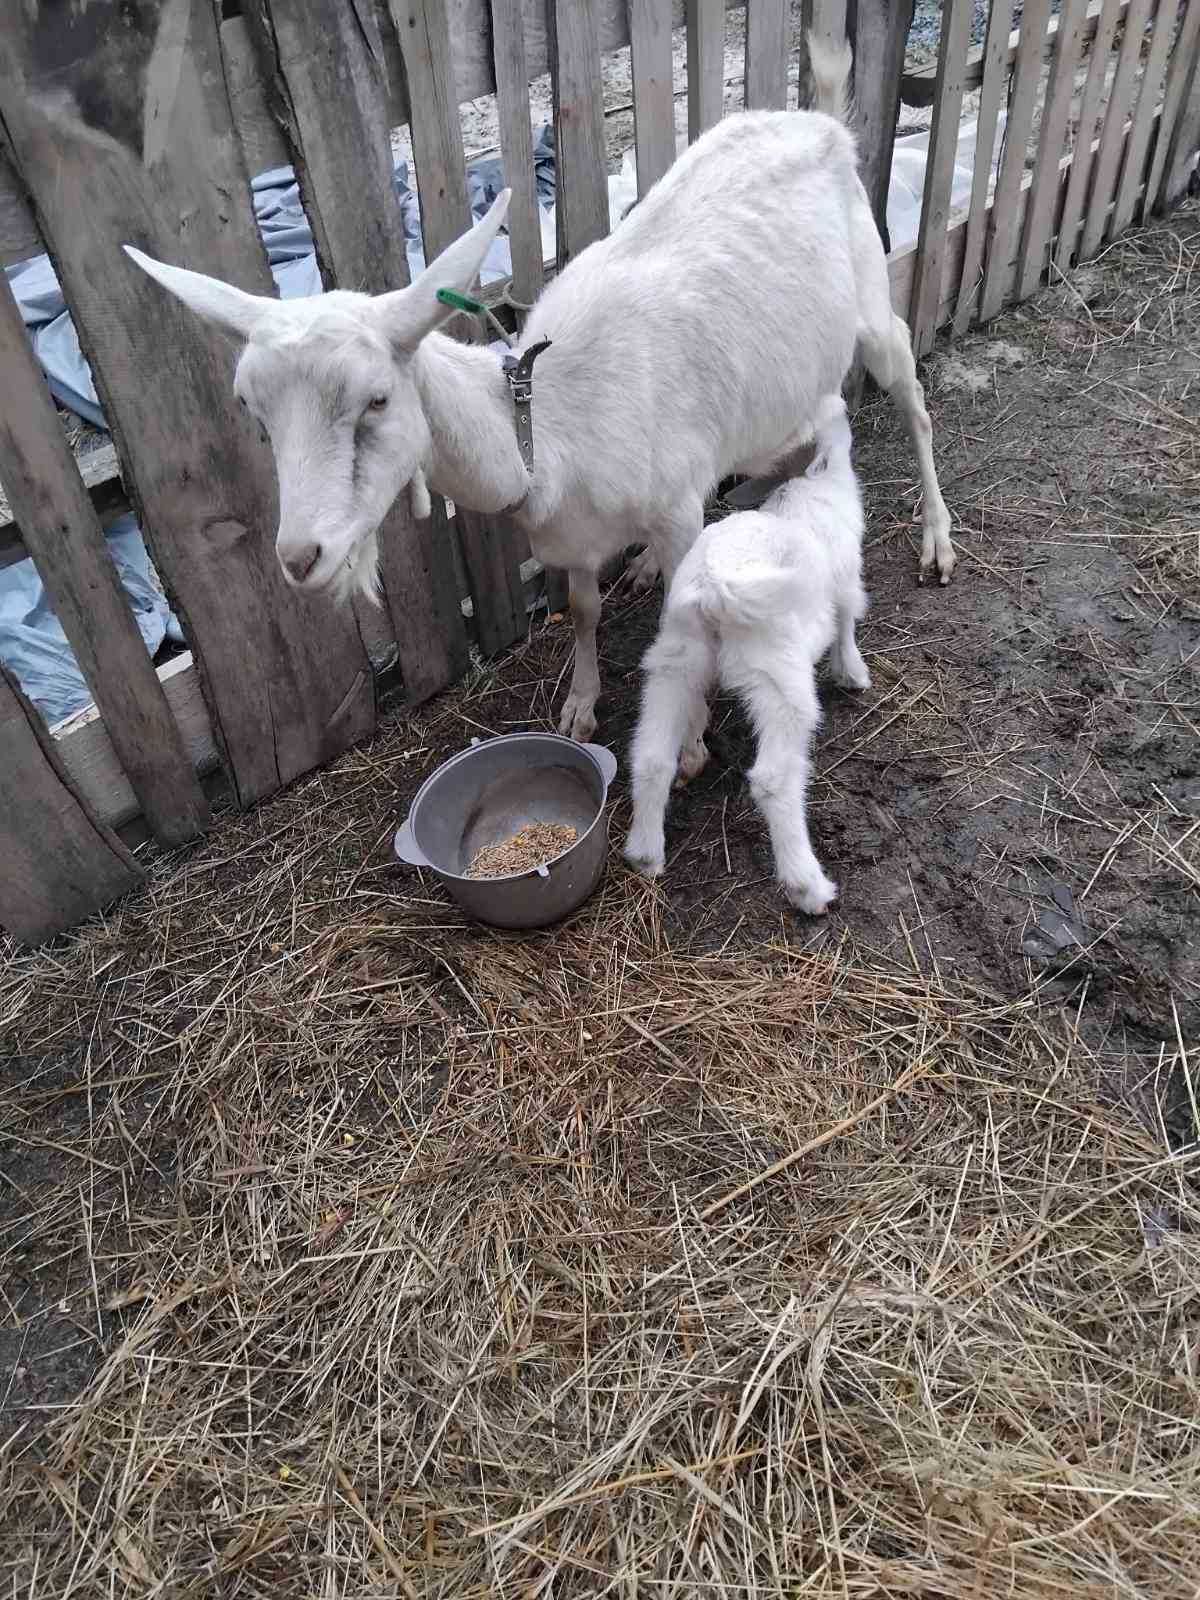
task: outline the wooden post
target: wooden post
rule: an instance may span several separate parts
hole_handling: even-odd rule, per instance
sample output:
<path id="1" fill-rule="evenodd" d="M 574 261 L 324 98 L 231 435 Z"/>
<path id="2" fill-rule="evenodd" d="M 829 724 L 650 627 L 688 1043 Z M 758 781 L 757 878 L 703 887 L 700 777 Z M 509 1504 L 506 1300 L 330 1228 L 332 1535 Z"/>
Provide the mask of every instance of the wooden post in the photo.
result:
<path id="1" fill-rule="evenodd" d="M 601 85 L 601 62 L 595 14 L 595 0 L 548 0 L 547 14 L 551 27 L 551 54 L 556 146 L 558 267 L 609 232 L 606 153 Z"/>
<path id="2" fill-rule="evenodd" d="M 447 0 L 389 0 L 390 13 L 401 45 L 407 94 L 412 110 L 412 130 L 425 251 L 427 261 L 468 230 L 472 223 L 456 91 Z M 456 505 L 454 522 L 467 574 L 480 650 L 491 655 L 511 645 L 525 630 L 524 596 L 519 574 L 520 562 L 529 556 L 528 542 L 510 519 L 495 515 L 484 516 Z M 472 342 L 491 339 L 474 324 L 461 317 L 451 324 L 451 331 Z M 448 525 L 439 518 L 433 535 L 449 547 Z"/>
<path id="3" fill-rule="evenodd" d="M 720 120 L 723 113 L 725 10 L 724 0 L 686 0 L 686 19 L 688 100 L 688 142 L 694 142 L 699 135 Z"/>
<path id="4" fill-rule="evenodd" d="M 1143 70 L 1131 126 L 1126 146 L 1110 229 L 1110 236 L 1115 237 L 1126 229 L 1133 219 L 1138 196 L 1146 171 L 1146 164 L 1154 118 L 1167 67 L 1168 54 L 1174 37 L 1179 8 L 1178 0 L 1160 0 L 1152 29 L 1150 46 Z"/>
<path id="5" fill-rule="evenodd" d="M 915 0 L 857 0 L 853 29 L 855 118 L 859 145 L 859 168 L 886 252 L 891 249 L 886 217 L 892 157 L 900 103 L 900 87 L 906 41 L 913 19 Z"/>
<path id="6" fill-rule="evenodd" d="M 156 565 L 192 642 L 216 736 L 240 802 L 247 805 L 333 757 L 374 728 L 373 681 L 352 615 L 326 598 L 305 599 L 286 586 L 273 551 L 276 499 L 271 455 L 232 396 L 233 347 L 149 279 L 120 250 L 126 241 L 172 263 L 207 271 L 257 293 L 273 291 L 224 88 L 213 9 L 207 0 L 160 0 L 129 10 L 114 0 L 96 0 L 84 8 L 56 8 L 53 26 L 33 8 L 9 8 L 0 37 L 0 110 L 12 156 L 33 201 L 122 460 L 124 475 Z"/>
<path id="7" fill-rule="evenodd" d="M 789 46 L 789 8 L 785 0 L 748 0 L 747 9 L 745 54 L 745 109 L 786 109 L 788 84 Z"/>
<path id="8" fill-rule="evenodd" d="M 1192 55 L 1187 83 L 1181 89 L 1182 108 L 1171 134 L 1171 141 L 1166 159 L 1161 192 L 1161 203 L 1166 206 L 1174 204 L 1183 194 L 1194 166 L 1195 156 L 1200 144 L 1200 53 L 1197 49 L 1193 35 Z"/>
<path id="9" fill-rule="evenodd" d="M 1200 53 L 1200 0 L 1184 0 L 1184 15 L 1168 67 L 1161 115 L 1143 205 L 1139 216 L 1143 222 L 1161 205 L 1163 183 L 1172 149 L 1179 131 L 1179 119 L 1185 96 Z M 1196 135 L 1200 139 L 1200 125 Z"/>
<path id="10" fill-rule="evenodd" d="M 4 668 L 0 665 L 0 892 L 0 925 L 23 943 L 34 945 L 67 930 L 144 881 L 144 871 L 113 833 L 99 824 L 71 786 L 58 761 L 41 719 Z"/>
<path id="11" fill-rule="evenodd" d="M 1021 244 L 1016 293 L 1018 302 L 1035 293 L 1045 268 L 1053 221 L 1053 208 L 1058 195 L 1058 164 L 1064 152 L 1067 122 L 1074 91 L 1074 82 L 1082 46 L 1082 32 L 1087 0 L 1063 0 L 1044 100 L 1033 179 Z"/>
<path id="12" fill-rule="evenodd" d="M 151 829 L 162 843 L 175 846 L 200 835 L 210 823 L 209 809 L 106 546 L 103 531 L 69 449 L 7 280 L 0 274 L 0 392 L 12 398 L 0 410 L 0 476 L 22 528 L 23 537 Z"/>
<path id="13" fill-rule="evenodd" d="M 1102 10 L 1097 20 L 1076 127 L 1075 143 L 1054 255 L 1056 270 L 1064 276 L 1072 267 L 1076 242 L 1093 159 L 1093 137 L 1105 84 L 1110 55 L 1123 0 L 1103 0 Z"/>
<path id="14" fill-rule="evenodd" d="M 1093 174 L 1078 254 L 1078 261 L 1086 261 L 1096 254 L 1109 232 L 1109 211 L 1126 142 L 1125 124 L 1136 87 L 1143 40 L 1152 0 L 1130 0 L 1117 66 L 1104 114 L 1098 153 L 1093 164 Z"/>
<path id="15" fill-rule="evenodd" d="M 673 65 L 670 9 L 658 0 L 629 0 L 637 179 L 640 199 L 671 166 L 675 158 L 675 125 L 673 87 Z"/>
<path id="16" fill-rule="evenodd" d="M 328 7 L 319 0 L 251 0 L 246 8 L 263 72 L 294 163 L 314 238 L 324 285 L 375 294 L 404 287 L 409 280 L 402 219 L 394 188 L 381 34 L 370 5 Z M 449 539 L 439 543 L 432 522 L 416 523 L 403 494 L 386 516 L 379 533 L 380 570 L 406 695 L 418 704 L 460 676 L 469 657 Z"/>
<path id="17" fill-rule="evenodd" d="M 1006 293 L 1020 228 L 1018 201 L 1023 185 L 1025 160 L 1040 79 L 1050 0 L 1027 0 L 1022 14 L 1019 49 L 1014 70 L 1003 156 L 991 213 L 991 226 L 979 311 L 980 320 L 987 322 L 1001 309 Z"/>
<path id="18" fill-rule="evenodd" d="M 981 267 L 988 210 L 988 192 L 1000 107 L 1009 78 L 1008 55 L 1013 0 L 991 0 L 981 67 L 982 75 L 971 194 L 964 244 L 963 261 L 954 320 L 954 333 L 960 337 L 971 323 L 979 299 Z"/>
<path id="19" fill-rule="evenodd" d="M 522 307 L 531 306 L 542 288 L 544 277 L 543 247 L 534 166 L 528 67 L 521 0 L 490 0 L 500 144 L 505 180 L 512 192 L 507 221 L 512 261 L 512 299 Z"/>
<path id="20" fill-rule="evenodd" d="M 946 0 L 942 15 L 934 109 L 921 210 L 910 321 L 914 354 L 919 358 L 932 348 L 937 326 L 946 249 L 949 206 L 962 103 L 964 70 L 973 14 L 973 0 Z"/>

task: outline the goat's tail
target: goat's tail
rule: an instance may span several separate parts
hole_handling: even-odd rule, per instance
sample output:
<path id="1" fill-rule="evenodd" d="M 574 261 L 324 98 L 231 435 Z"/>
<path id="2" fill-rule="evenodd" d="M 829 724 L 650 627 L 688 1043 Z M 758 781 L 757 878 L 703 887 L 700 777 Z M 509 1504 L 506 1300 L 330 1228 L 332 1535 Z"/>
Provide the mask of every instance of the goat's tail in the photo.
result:
<path id="1" fill-rule="evenodd" d="M 707 623 L 719 632 L 726 627 L 746 628 L 769 622 L 773 617 L 796 611 L 801 591 L 800 575 L 796 570 L 764 562 L 740 563 L 735 567 L 727 567 L 718 560 L 707 565 L 704 585 L 698 598 L 699 608 Z"/>
<path id="2" fill-rule="evenodd" d="M 821 39 L 810 29 L 807 38 L 810 69 L 815 92 L 814 109 L 824 113 L 849 126 L 852 118 L 852 104 L 849 87 L 853 63 L 853 56 L 849 40 L 844 40 L 840 47 Z"/>

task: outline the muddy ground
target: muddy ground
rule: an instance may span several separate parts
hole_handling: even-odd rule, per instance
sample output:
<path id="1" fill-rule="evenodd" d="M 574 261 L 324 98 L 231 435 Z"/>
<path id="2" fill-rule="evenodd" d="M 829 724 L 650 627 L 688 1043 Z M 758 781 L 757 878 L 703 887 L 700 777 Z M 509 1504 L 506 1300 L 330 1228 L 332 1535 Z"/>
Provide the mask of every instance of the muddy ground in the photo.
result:
<path id="1" fill-rule="evenodd" d="M 714 710 L 711 766 L 672 806 L 662 898 L 667 938 L 677 952 L 754 948 L 772 941 L 832 943 L 1010 999 L 1039 992 L 1061 1007 L 1064 1057 L 1076 1038 L 1092 1057 L 1106 1094 L 1188 1136 L 1190 1091 L 1178 1060 L 1200 1037 L 1197 889 L 1200 878 L 1200 474 L 1196 425 L 1200 372 L 1200 217 L 1195 204 L 1114 246 L 1100 262 L 933 358 L 926 370 L 936 449 L 961 563 L 949 590 L 916 586 L 917 498 L 910 452 L 888 402 L 871 396 L 856 417 L 856 452 L 869 503 L 868 586 L 873 604 L 861 636 L 875 686 L 862 698 L 825 689 L 810 814 L 816 850 L 842 890 L 833 914 L 819 922 L 791 914 L 774 891 L 766 834 L 742 776 L 754 754 L 744 716 L 728 699 Z M 466 942 L 496 937 L 466 928 L 437 891 L 389 859 L 390 833 L 429 770 L 476 733 L 551 727 L 570 655 L 569 628 L 535 619 L 528 642 L 417 714 L 393 709 L 376 741 L 246 818 L 228 814 L 202 850 L 154 863 L 153 889 L 78 937 L 33 956 L 7 952 L 0 996 L 0 1436 L 30 1449 L 119 1335 L 91 1272 L 97 1193 L 106 1193 L 105 1261 L 121 1260 L 121 1216 L 171 1215 L 177 1205 L 171 1097 L 175 1039 L 218 1005 L 227 975 L 288 950 L 297 919 L 337 940 L 360 924 L 457 930 Z M 624 758 L 636 712 L 639 659 L 653 633 L 659 600 L 611 595 L 603 617 L 601 735 Z M 612 805 L 610 886 L 625 873 L 617 852 L 628 816 L 623 775 Z"/>

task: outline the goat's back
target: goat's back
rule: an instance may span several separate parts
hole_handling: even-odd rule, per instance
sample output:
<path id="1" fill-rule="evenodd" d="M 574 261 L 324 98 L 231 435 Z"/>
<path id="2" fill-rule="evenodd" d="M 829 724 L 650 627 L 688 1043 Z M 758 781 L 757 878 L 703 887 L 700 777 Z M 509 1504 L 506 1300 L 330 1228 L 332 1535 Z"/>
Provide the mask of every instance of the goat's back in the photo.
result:
<path id="1" fill-rule="evenodd" d="M 537 428 L 564 473 L 574 452 L 593 459 L 618 455 L 629 501 L 716 479 L 792 438 L 821 396 L 838 391 L 853 355 L 857 324 L 855 266 L 848 216 L 856 185 L 854 139 L 837 120 L 817 112 L 753 112 L 727 117 L 690 147 L 613 234 L 576 257 L 541 297 L 525 325 L 523 346 L 548 337 L 554 342 L 536 368 L 542 396 Z"/>

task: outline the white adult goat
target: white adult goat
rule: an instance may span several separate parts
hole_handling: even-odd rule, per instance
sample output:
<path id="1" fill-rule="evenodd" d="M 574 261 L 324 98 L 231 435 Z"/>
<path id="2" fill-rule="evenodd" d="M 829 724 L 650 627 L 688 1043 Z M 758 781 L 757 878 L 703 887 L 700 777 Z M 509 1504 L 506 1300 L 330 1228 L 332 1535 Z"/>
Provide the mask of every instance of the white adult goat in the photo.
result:
<path id="1" fill-rule="evenodd" d="M 806 472 L 775 489 L 759 510 L 735 514 L 707 528 L 682 560 L 666 598 L 658 636 L 645 656 L 643 701 L 632 749 L 633 818 L 624 853 L 632 865 L 654 877 L 664 871 L 664 815 L 673 779 L 695 777 L 708 758 L 703 736 L 708 717 L 707 695 L 716 679 L 743 698 L 754 722 L 759 751 L 748 777 L 752 796 L 768 822 L 777 875 L 791 904 L 812 915 L 824 912 L 838 892 L 812 851 L 805 808 L 812 736 L 820 720 L 814 666 L 828 650 L 833 681 L 854 690 L 870 687 L 870 675 L 856 643 L 855 624 L 867 610 L 861 575 L 863 516 L 861 494 L 851 461 L 851 435 L 843 400 L 833 396 L 818 410 L 815 455 Z"/>
<path id="2" fill-rule="evenodd" d="M 546 288 L 526 322 L 519 350 L 549 337 L 534 380 L 535 464 L 530 478 L 517 443 L 509 386 L 494 353 L 435 333 L 451 313 L 437 299 L 438 290 L 468 291 L 507 211 L 508 191 L 500 195 L 481 223 L 445 251 L 406 289 L 374 297 L 343 291 L 284 303 L 129 252 L 141 267 L 198 313 L 244 341 L 234 390 L 270 434 L 280 482 L 278 557 L 288 581 L 299 590 L 374 591 L 378 524 L 406 486 L 416 515 L 428 515 L 428 488 L 481 513 L 512 511 L 544 564 L 568 569 L 576 646 L 573 678 L 559 726 L 579 740 L 592 737 L 599 684 L 596 643 L 601 565 L 632 543 L 648 546 L 642 574 L 670 576 L 702 528 L 704 497 L 726 475 L 765 473 L 811 433 L 814 407 L 842 385 L 858 343 L 871 373 L 903 411 L 917 455 L 924 494 L 923 574 L 935 565 L 946 583 L 955 561 L 931 449 L 931 430 L 905 324 L 892 312 L 885 258 L 856 165 L 854 140 L 841 121 L 851 54 L 828 54 L 810 46 L 820 111 L 731 115 L 695 142 L 610 236 L 585 250 Z"/>

